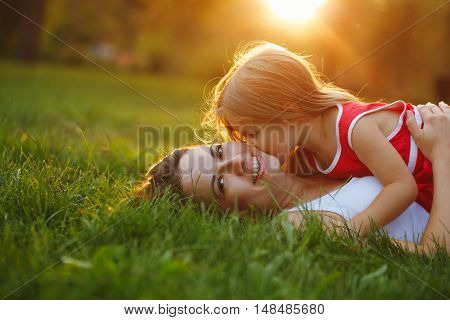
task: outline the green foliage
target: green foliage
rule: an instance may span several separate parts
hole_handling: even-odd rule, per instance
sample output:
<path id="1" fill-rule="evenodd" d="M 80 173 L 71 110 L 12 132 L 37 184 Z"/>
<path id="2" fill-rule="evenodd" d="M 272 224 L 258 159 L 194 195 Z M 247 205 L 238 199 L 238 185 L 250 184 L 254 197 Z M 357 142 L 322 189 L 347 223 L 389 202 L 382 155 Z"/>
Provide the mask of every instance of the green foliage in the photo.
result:
<path id="1" fill-rule="evenodd" d="M 449 258 L 441 252 L 430 258 L 404 252 L 379 235 L 373 234 L 366 243 L 347 236 L 328 237 L 316 219 L 308 220 L 306 230 L 298 233 L 281 215 L 273 220 L 262 216 L 255 222 L 239 218 L 234 214 L 222 216 L 214 209 L 188 202 L 182 205 L 166 193 L 153 202 L 134 204 L 132 189 L 140 175 L 136 163 L 136 125 L 144 123 L 154 124 L 175 122 L 113 80 L 95 71 L 40 67 L 35 68 L 0 64 L 0 237 L 0 297 L 20 299 L 91 299 L 100 298 L 145 299 L 331 299 L 340 298 L 351 299 L 442 298 L 450 295 L 450 279 Z M 201 95 L 202 87 L 194 82 L 178 79 L 137 77 L 133 79 L 123 74 L 125 79 L 187 121 L 192 121 L 192 106 Z"/>

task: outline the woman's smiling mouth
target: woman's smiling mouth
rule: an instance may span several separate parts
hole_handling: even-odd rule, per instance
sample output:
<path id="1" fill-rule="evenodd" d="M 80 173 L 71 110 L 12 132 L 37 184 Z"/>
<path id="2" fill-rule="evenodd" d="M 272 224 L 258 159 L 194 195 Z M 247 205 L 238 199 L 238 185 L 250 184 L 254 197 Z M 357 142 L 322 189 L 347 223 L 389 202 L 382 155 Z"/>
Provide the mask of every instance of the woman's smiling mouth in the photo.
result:
<path id="1" fill-rule="evenodd" d="M 260 177 L 261 177 L 263 172 L 260 158 L 256 156 L 252 156 L 253 166 L 253 177 L 252 175 L 253 184 L 255 184 Z"/>

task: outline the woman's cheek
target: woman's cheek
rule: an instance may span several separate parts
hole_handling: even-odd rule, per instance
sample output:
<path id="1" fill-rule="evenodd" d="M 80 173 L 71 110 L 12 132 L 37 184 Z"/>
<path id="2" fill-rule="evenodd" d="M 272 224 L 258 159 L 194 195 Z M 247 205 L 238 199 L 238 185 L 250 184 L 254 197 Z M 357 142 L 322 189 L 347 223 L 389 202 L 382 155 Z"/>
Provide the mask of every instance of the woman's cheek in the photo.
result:
<path id="1" fill-rule="evenodd" d="M 266 143 L 267 140 L 264 139 L 262 135 L 261 137 L 255 138 L 257 139 L 253 138 L 249 139 L 248 142 L 249 144 L 254 146 L 261 151 L 265 152 L 266 153 L 271 153 L 271 151 L 269 147 Z"/>
<path id="2" fill-rule="evenodd" d="M 258 203 L 254 203 L 256 198 L 255 195 L 247 190 L 241 190 L 243 191 L 237 193 L 233 200 L 233 207 L 236 203 L 240 209 L 246 209 L 252 206 L 252 205 L 256 205 Z"/>
<path id="3" fill-rule="evenodd" d="M 237 205 L 239 208 L 243 208 L 247 206 L 251 200 L 251 198 L 249 195 L 248 190 L 246 190 L 245 186 L 238 180 L 234 180 L 232 184 L 231 180 L 230 186 L 231 185 L 230 189 L 225 195 L 225 200 L 224 202 L 227 208 L 233 208 Z"/>

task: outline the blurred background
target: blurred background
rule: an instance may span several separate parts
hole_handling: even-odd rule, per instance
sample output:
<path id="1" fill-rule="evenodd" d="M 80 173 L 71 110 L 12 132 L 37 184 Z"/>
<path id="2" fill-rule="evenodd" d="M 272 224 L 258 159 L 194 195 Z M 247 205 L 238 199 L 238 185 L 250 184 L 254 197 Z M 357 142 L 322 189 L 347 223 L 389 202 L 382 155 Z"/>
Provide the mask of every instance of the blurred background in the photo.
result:
<path id="1" fill-rule="evenodd" d="M 337 76 L 336 83 L 363 96 L 378 99 L 401 99 L 417 102 L 449 100 L 450 76 L 449 64 L 450 50 L 450 14 L 448 1 L 436 0 L 271 0 L 100 0 L 90 1 L 68 0 L 1 0 L 8 3 L 46 29 L 102 65 L 113 70 L 123 69 L 134 73 L 162 74 L 195 78 L 205 82 L 223 75 L 230 65 L 234 51 L 240 44 L 253 40 L 268 40 L 287 47 L 293 51 L 311 55 L 318 69 L 331 79 Z M 89 64 L 83 57 L 54 39 L 0 2 L 1 59 L 31 62 L 42 62 L 75 66 Z M 400 35 L 390 43 L 340 76 L 350 66 L 390 39 Z M 408 27 L 447 1 L 445 6 L 411 29 L 401 34 Z"/>
<path id="2" fill-rule="evenodd" d="M 234 53 L 238 47 L 252 40 L 267 40 L 286 47 L 293 51 L 309 56 L 319 71 L 338 85 L 359 95 L 366 100 L 394 101 L 400 99 L 414 103 L 450 101 L 450 13 L 448 0 L 160 0 L 100 0 L 90 1 L 68 0 L 0 0 L 0 144 L 26 146 L 35 152 L 45 148 L 45 154 L 81 164 L 93 158 L 98 166 L 138 178 L 161 155 L 177 147 L 203 142 L 194 134 L 192 127 L 198 129 L 205 95 L 231 65 Z"/>

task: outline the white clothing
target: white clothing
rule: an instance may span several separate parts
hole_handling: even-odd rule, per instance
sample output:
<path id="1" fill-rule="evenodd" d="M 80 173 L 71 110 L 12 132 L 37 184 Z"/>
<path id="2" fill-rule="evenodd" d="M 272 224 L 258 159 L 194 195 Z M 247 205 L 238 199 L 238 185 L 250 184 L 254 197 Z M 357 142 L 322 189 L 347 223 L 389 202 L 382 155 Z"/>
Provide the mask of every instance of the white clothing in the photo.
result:
<path id="1" fill-rule="evenodd" d="M 383 188 L 380 182 L 373 176 L 358 178 L 353 178 L 347 183 L 338 189 L 309 202 L 303 203 L 297 206 L 288 210 L 289 212 L 302 211 L 326 211 L 335 213 L 341 216 L 348 221 L 368 207 L 373 201 Z M 390 223 L 382 228 L 389 236 L 399 240 L 409 241 L 418 243 L 427 224 L 429 215 L 425 209 L 415 201 L 411 206 L 406 209 L 402 214 Z"/>

